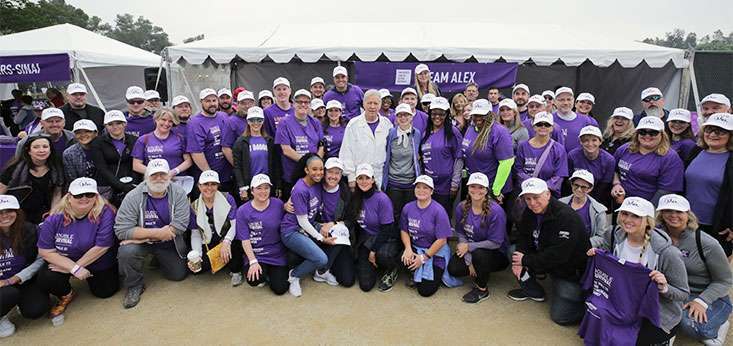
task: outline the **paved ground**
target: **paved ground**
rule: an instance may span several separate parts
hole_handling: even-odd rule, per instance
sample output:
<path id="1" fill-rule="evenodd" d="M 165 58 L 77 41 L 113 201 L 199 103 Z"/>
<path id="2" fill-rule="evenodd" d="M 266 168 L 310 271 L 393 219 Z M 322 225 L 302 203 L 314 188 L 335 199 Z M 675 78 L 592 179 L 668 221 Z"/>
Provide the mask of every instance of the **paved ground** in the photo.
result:
<path id="1" fill-rule="evenodd" d="M 478 305 L 469 305 L 460 301 L 468 286 L 450 289 L 442 288 L 432 298 L 423 298 L 400 281 L 391 292 L 381 293 L 376 290 L 365 294 L 357 288 L 332 287 L 306 279 L 303 284 L 304 295 L 298 299 L 289 295 L 275 296 L 266 288 L 252 288 L 245 284 L 236 288 L 231 287 L 227 275 L 223 273 L 189 278 L 183 282 L 166 282 L 154 272 L 148 272 L 148 288 L 137 308 L 125 310 L 121 307 L 122 291 L 108 300 L 94 299 L 84 286 L 77 288 L 80 294 L 67 311 L 64 325 L 54 328 L 46 317 L 35 321 L 22 320 L 18 315 L 12 318 L 18 329 L 15 335 L 0 342 L 4 345 L 97 344 L 307 344 L 404 344 L 579 345 L 583 343 L 576 335 L 577 327 L 560 327 L 550 322 L 548 303 L 510 301 L 504 294 L 514 286 L 510 273 L 506 271 L 493 276 L 490 284 L 492 296 Z M 676 345 L 695 345 L 691 340 L 678 338 Z"/>

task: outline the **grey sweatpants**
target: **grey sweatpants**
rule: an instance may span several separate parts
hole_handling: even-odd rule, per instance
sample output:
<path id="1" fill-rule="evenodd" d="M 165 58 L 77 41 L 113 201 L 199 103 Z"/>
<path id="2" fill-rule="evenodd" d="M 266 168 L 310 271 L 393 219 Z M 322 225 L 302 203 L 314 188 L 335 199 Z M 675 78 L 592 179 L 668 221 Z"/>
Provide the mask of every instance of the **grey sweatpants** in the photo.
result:
<path id="1" fill-rule="evenodd" d="M 119 270 L 122 277 L 122 283 L 125 288 L 135 287 L 143 284 L 143 273 L 144 259 L 147 255 L 152 253 L 159 263 L 162 274 L 166 279 L 173 281 L 181 281 L 187 277 L 189 271 L 187 266 L 186 259 L 180 258 L 174 247 L 165 247 L 158 244 L 127 244 L 119 247 L 118 254 Z"/>

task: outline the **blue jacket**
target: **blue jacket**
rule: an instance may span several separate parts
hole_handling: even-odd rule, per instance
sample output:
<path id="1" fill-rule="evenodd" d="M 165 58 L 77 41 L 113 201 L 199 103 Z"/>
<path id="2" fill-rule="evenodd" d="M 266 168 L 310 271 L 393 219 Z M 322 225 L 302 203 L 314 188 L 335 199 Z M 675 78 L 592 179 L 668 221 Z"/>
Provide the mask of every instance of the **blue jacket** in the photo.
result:
<path id="1" fill-rule="evenodd" d="M 383 169 L 382 190 L 386 192 L 389 181 L 389 171 L 391 156 L 391 149 L 393 141 L 396 139 L 398 127 L 395 127 L 390 130 L 387 138 L 386 157 Z M 411 136 L 413 148 L 413 159 L 416 177 L 421 174 L 421 170 L 419 156 L 420 140 L 421 142 L 422 135 L 419 129 L 412 127 L 412 136 Z"/>

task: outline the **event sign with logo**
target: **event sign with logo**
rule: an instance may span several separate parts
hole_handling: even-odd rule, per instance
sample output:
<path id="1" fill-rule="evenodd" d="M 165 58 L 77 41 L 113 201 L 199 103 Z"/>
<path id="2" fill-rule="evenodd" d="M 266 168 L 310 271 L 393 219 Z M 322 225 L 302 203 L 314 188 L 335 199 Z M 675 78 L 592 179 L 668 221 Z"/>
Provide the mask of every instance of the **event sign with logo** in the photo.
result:
<path id="1" fill-rule="evenodd" d="M 0 56 L 0 83 L 23 83 L 53 81 L 66 81 L 71 79 L 69 56 L 66 54 L 48 54 L 44 55 L 8 56 Z"/>
<path id="2" fill-rule="evenodd" d="M 490 86 L 495 86 L 501 88 L 510 87 L 515 83 L 518 67 L 516 63 L 427 63 L 430 70 L 431 80 L 438 85 L 442 92 L 451 93 L 463 91 L 467 83 L 474 82 L 481 88 L 486 88 Z M 398 92 L 407 87 L 415 84 L 414 70 L 418 63 L 386 62 L 355 62 L 354 65 L 356 77 L 355 82 L 363 89 L 375 89 L 386 88 L 393 92 Z"/>

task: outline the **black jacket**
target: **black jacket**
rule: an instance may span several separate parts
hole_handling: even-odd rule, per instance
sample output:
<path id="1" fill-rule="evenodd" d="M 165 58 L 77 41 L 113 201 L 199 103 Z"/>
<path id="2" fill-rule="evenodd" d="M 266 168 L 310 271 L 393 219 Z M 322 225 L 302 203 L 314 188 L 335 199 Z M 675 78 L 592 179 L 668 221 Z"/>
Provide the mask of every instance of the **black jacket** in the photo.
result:
<path id="1" fill-rule="evenodd" d="M 114 191 L 119 192 L 128 192 L 134 188 L 136 184 L 140 182 L 142 177 L 132 169 L 132 159 L 131 152 L 138 137 L 126 134 L 124 139 L 126 146 L 121 155 L 118 152 L 112 141 L 112 139 L 108 133 L 105 133 L 97 138 L 91 143 L 91 155 L 98 174 L 100 186 L 111 186 Z M 128 176 L 132 177 L 133 181 L 129 183 L 124 183 L 120 182 L 119 178 Z"/>
<path id="2" fill-rule="evenodd" d="M 578 281 L 584 272 L 587 260 L 586 252 L 591 246 L 585 227 L 579 215 L 569 206 L 552 197 L 543 216 L 539 236 L 538 247 L 535 249 L 533 233 L 536 228 L 537 220 L 536 215 L 528 207 L 523 213 L 518 226 L 517 251 L 524 253 L 522 264 L 537 272 L 545 272 L 566 280 Z"/>
<path id="3" fill-rule="evenodd" d="M 88 119 L 94 122 L 97 127 L 98 133 L 102 133 L 104 128 L 104 120 L 105 112 L 101 109 L 95 106 L 87 104 L 84 109 L 86 116 L 82 117 L 76 110 L 72 109 L 69 103 L 66 103 L 60 108 L 64 114 L 65 120 L 65 129 L 72 131 L 75 122 L 82 119 Z"/>
<path id="4" fill-rule="evenodd" d="M 238 188 L 249 186 L 252 178 L 250 171 L 250 162 L 249 137 L 240 136 L 236 141 L 232 149 L 234 174 L 236 182 Z M 281 168 L 280 157 L 276 151 L 276 147 L 272 138 L 266 138 L 268 154 L 268 170 L 270 179 L 273 184 L 273 189 L 279 189 L 281 180 Z"/>

